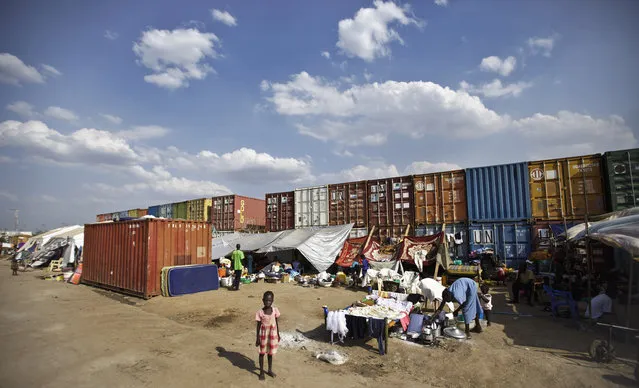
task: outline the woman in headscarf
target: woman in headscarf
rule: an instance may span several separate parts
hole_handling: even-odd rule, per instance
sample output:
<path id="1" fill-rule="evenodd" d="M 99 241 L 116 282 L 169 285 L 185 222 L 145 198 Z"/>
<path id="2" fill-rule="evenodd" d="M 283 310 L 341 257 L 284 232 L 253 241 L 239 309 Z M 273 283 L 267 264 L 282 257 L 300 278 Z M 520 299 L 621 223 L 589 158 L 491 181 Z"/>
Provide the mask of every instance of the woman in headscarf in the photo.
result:
<path id="1" fill-rule="evenodd" d="M 482 331 L 478 316 L 482 313 L 482 309 L 477 291 L 477 285 L 474 280 L 467 278 L 460 278 L 452 283 L 442 294 L 442 302 L 435 313 L 438 314 L 446 303 L 451 302 L 457 302 L 459 306 L 452 315 L 456 316 L 461 308 L 464 317 L 465 327 L 465 332 L 468 339 L 471 338 L 470 334 L 469 323 L 475 319 L 475 326 L 474 331 L 478 333 Z"/>

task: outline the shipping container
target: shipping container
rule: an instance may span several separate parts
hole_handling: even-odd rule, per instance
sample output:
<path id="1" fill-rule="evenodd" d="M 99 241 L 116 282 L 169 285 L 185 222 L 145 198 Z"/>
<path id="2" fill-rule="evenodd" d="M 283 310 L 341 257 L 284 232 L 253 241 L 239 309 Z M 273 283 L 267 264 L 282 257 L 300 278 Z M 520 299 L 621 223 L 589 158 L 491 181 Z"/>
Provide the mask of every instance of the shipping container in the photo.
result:
<path id="1" fill-rule="evenodd" d="M 603 157 L 604 159 L 608 206 L 608 210 L 616 211 L 639 206 L 639 148 L 627 150 L 606 152 Z"/>
<path id="2" fill-rule="evenodd" d="M 210 210 L 212 203 L 212 198 L 201 198 L 198 199 L 187 201 L 187 219 L 191 220 L 200 221 L 210 221 Z"/>
<path id="3" fill-rule="evenodd" d="M 576 223 L 572 221 L 537 221 L 532 226 L 532 250 L 547 250 L 553 247 L 554 243 L 561 234 L 565 233 L 565 228 L 571 229 L 570 228 L 576 225 Z"/>
<path id="4" fill-rule="evenodd" d="M 160 274 L 163 267 L 194 264 L 211 264 L 211 225 L 205 222 L 150 219 L 114 223 L 86 224 L 84 230 L 83 269 L 81 281 L 86 284 L 105 288 L 145 298 L 149 298 L 160 294 L 161 284 Z"/>
<path id="5" fill-rule="evenodd" d="M 96 222 L 104 222 L 106 218 L 104 214 L 100 214 L 96 215 Z"/>
<path id="6" fill-rule="evenodd" d="M 464 259 L 468 257 L 468 247 L 469 243 L 468 236 L 468 226 L 465 224 L 459 223 L 461 224 L 446 224 L 445 228 L 445 232 L 447 235 L 449 247 L 449 252 L 452 259 Z M 440 224 L 423 225 L 417 226 L 415 230 L 415 236 L 427 236 L 436 234 L 442 231 L 442 225 Z"/>
<path id="7" fill-rule="evenodd" d="M 510 222 L 492 223 L 474 223 L 469 225 L 469 251 L 474 251 L 483 248 L 493 249 L 495 253 L 499 258 L 500 262 L 505 262 L 508 267 L 515 268 L 522 262 L 528 259 L 531 249 L 531 225 L 525 222 L 508 223 Z"/>
<path id="8" fill-rule="evenodd" d="M 427 224 L 458 223 L 467 221 L 467 210 L 466 195 L 465 174 L 463 170 L 449 172 L 415 175 L 413 176 L 415 203 L 415 225 Z"/>
<path id="9" fill-rule="evenodd" d="M 606 209 L 603 173 L 603 163 L 600 155 L 584 156 L 529 162 L 529 180 L 532 209 L 532 215 L 535 220 L 583 220 L 586 214 L 591 215 L 597 215 L 605 213 Z"/>
<path id="10" fill-rule="evenodd" d="M 258 232 L 264 230 L 266 221 L 266 206 L 264 200 L 238 195 L 227 195 L 227 196 L 212 197 L 212 206 L 210 210 L 210 218 L 216 231 L 251 231 Z"/>
<path id="11" fill-rule="evenodd" d="M 156 217 L 160 217 L 160 207 L 159 205 L 157 206 L 152 206 L 148 208 L 147 214 Z"/>
<path id="12" fill-rule="evenodd" d="M 188 202 L 184 201 L 183 202 L 173 203 L 172 206 L 172 211 L 173 219 L 182 219 L 186 220 L 187 218 L 187 203 Z"/>
<path id="13" fill-rule="evenodd" d="M 329 199 L 329 212 L 328 217 L 330 226 L 354 223 L 354 228 L 366 228 L 368 224 L 367 218 L 368 214 L 367 188 L 366 181 L 360 181 L 358 182 L 353 182 L 328 185 Z"/>
<path id="14" fill-rule="evenodd" d="M 531 208 L 530 193 L 528 181 L 528 166 L 526 162 L 466 169 L 466 192 L 468 211 L 468 220 L 472 222 L 528 221 L 531 217 Z"/>
<path id="15" fill-rule="evenodd" d="M 378 226 L 374 234 L 384 237 L 399 237 L 405 234 L 406 226 L 413 226 L 414 222 L 414 195 L 413 180 L 412 176 L 399 177 L 373 180 L 367 181 L 368 211 L 368 215 L 369 229 L 373 226 Z M 410 236 L 413 230 L 409 230 Z"/>
<path id="16" fill-rule="evenodd" d="M 353 228 L 349 234 L 349 238 L 354 238 L 363 237 L 368 235 L 368 229 L 366 228 Z"/>
<path id="17" fill-rule="evenodd" d="M 132 209 L 127 211 L 128 213 L 128 217 L 135 218 L 141 217 L 147 215 L 147 209 Z"/>
<path id="18" fill-rule="evenodd" d="M 289 192 L 269 193 L 265 194 L 266 202 L 266 231 L 270 232 L 287 230 L 295 228 L 294 199 L 294 191 Z"/>
<path id="19" fill-rule="evenodd" d="M 174 218 L 173 217 L 173 204 L 165 204 L 159 206 L 159 217 L 170 219 Z"/>
<path id="20" fill-rule="evenodd" d="M 322 186 L 303 188 L 298 188 L 294 190 L 295 202 L 294 206 L 295 220 L 295 228 L 309 227 L 314 226 L 328 226 L 328 186 L 324 185 Z"/>

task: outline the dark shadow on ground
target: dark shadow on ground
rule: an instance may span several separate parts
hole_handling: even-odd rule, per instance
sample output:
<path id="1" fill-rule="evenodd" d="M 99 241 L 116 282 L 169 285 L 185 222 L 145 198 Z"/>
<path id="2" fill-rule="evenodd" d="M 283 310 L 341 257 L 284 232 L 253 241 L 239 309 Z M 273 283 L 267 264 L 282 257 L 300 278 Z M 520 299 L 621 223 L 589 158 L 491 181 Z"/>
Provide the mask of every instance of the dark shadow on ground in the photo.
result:
<path id="1" fill-rule="evenodd" d="M 348 348 L 355 347 L 359 347 L 376 354 L 379 354 L 376 340 L 372 338 L 357 339 L 345 338 L 343 343 L 338 342 L 338 337 L 335 333 L 334 338 L 334 346 L 344 347 Z M 325 326 L 323 324 L 313 329 L 308 331 L 295 330 L 310 339 L 320 342 L 324 342 L 330 345 L 330 332 L 325 330 Z M 373 341 L 374 342 L 369 343 L 369 341 Z M 370 344 L 373 343 L 374 346 Z"/>
<path id="2" fill-rule="evenodd" d="M 624 376 L 618 375 L 604 375 L 603 378 L 604 379 L 610 382 L 619 386 L 632 387 L 636 387 L 639 383 L 633 379 Z"/>
<path id="3" fill-rule="evenodd" d="M 236 367 L 245 370 L 259 377 L 259 372 L 254 360 L 249 358 L 241 353 L 236 352 L 228 351 L 223 347 L 218 346 L 216 349 L 220 358 L 225 358 Z"/>

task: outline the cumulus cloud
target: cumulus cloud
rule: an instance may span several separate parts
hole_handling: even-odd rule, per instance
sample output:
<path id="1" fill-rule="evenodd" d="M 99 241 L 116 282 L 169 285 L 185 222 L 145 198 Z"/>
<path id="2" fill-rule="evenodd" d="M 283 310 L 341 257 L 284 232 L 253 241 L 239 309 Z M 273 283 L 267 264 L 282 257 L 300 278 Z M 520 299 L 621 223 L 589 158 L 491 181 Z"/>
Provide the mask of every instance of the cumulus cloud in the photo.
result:
<path id="1" fill-rule="evenodd" d="M 25 118 L 35 117 L 37 114 L 34 109 L 34 106 L 24 101 L 17 101 L 7 105 L 6 109 L 15 113 Z"/>
<path id="2" fill-rule="evenodd" d="M 403 45 L 403 40 L 397 31 L 390 26 L 398 24 L 405 26 L 410 25 L 423 26 L 423 22 L 412 16 L 409 5 L 400 6 L 393 2 L 386 2 L 378 0 L 373 2 L 374 8 L 360 8 L 353 18 L 344 19 L 338 22 L 338 41 L 336 45 L 345 54 L 350 57 L 358 57 L 366 61 L 370 62 L 377 58 L 391 56 L 390 44 L 395 41 Z"/>
<path id="3" fill-rule="evenodd" d="M 559 36 L 555 34 L 551 36 L 543 38 L 541 37 L 535 37 L 529 38 L 527 42 L 530 49 L 533 54 L 541 54 L 546 57 L 550 57 L 553 49 Z"/>
<path id="4" fill-rule="evenodd" d="M 60 76 L 63 74 L 61 72 L 52 66 L 44 64 L 41 65 L 41 66 L 44 72 L 49 75 L 55 77 Z"/>
<path id="5" fill-rule="evenodd" d="M 322 53 L 321 51 L 321 56 L 327 59 L 330 59 L 331 57 L 330 53 L 327 51 L 323 51 Z"/>
<path id="6" fill-rule="evenodd" d="M 320 174 L 313 183 L 322 184 L 326 184 L 338 182 L 346 182 L 363 180 L 376 179 L 399 176 L 400 174 L 396 166 L 392 164 L 388 165 L 381 162 L 378 162 L 367 165 L 359 165 L 333 173 L 328 173 Z"/>
<path id="7" fill-rule="evenodd" d="M 435 0 L 434 3 L 439 6 L 443 6 L 444 7 L 448 5 L 448 0 Z"/>
<path id="8" fill-rule="evenodd" d="M 215 34 L 202 32 L 194 28 L 186 29 L 164 30 L 152 29 L 144 32 L 138 41 L 134 43 L 133 50 L 138 58 L 138 62 L 154 73 L 144 76 L 145 81 L 167 89 L 175 89 L 189 86 L 189 80 L 204 80 L 207 75 L 213 71 L 212 67 L 204 61 L 208 58 L 214 58 L 218 56 L 216 49 L 219 39 Z"/>
<path id="9" fill-rule="evenodd" d="M 52 196 L 44 194 L 43 194 L 39 196 L 39 200 L 49 203 L 58 203 L 59 201 L 58 199 Z"/>
<path id="10" fill-rule="evenodd" d="M 136 126 L 131 129 L 117 132 L 118 136 L 124 139 L 131 140 L 138 140 L 156 138 L 165 136 L 171 131 L 167 128 L 155 125 L 149 125 L 147 126 Z"/>
<path id="11" fill-rule="evenodd" d="M 119 34 L 115 32 L 109 30 L 105 30 L 104 35 L 105 38 L 111 40 L 116 40 L 119 36 Z"/>
<path id="12" fill-rule="evenodd" d="M 0 53 L 0 82 L 17 86 L 19 86 L 23 83 L 45 83 L 45 78 L 35 67 L 27 65 L 19 58 L 9 53 Z"/>
<path id="13" fill-rule="evenodd" d="M 44 115 L 60 120 L 72 122 L 78 120 L 78 116 L 74 112 L 70 110 L 55 106 L 50 106 L 44 111 Z"/>
<path id="14" fill-rule="evenodd" d="M 487 98 L 509 97 L 507 96 L 517 97 L 525 90 L 533 86 L 532 82 L 518 82 L 505 85 L 498 79 L 495 79 L 489 83 L 485 83 L 478 86 L 472 85 L 463 80 L 460 84 L 461 89 L 471 94 L 475 94 L 482 95 Z"/>
<path id="15" fill-rule="evenodd" d="M 107 114 L 102 114 L 101 112 L 100 116 L 101 116 L 108 121 L 113 124 L 114 124 L 118 125 L 122 123 L 123 119 L 118 116 Z"/>
<path id="16" fill-rule="evenodd" d="M 407 175 L 432 173 L 458 170 L 462 168 L 458 165 L 453 163 L 441 162 L 436 162 L 434 163 L 426 161 L 416 161 L 407 166 L 403 173 Z"/>
<path id="17" fill-rule="evenodd" d="M 620 117 L 597 118 L 573 112 L 560 112 L 555 115 L 537 115 L 515 119 L 487 108 L 479 97 L 470 95 L 466 90 L 455 90 L 430 82 L 415 81 L 409 82 L 387 81 L 383 83 L 367 83 L 342 87 L 337 84 L 303 72 L 295 75 L 286 83 L 270 82 L 266 98 L 279 115 L 291 117 L 298 132 L 320 140 L 349 146 L 358 145 L 382 145 L 391 137 L 404 136 L 415 140 L 426 135 L 451 139 L 479 139 L 500 133 L 500 140 L 521 144 L 523 139 L 530 145 L 529 154 L 537 153 L 541 148 L 564 147 L 574 143 L 576 139 L 584 139 L 580 149 L 595 152 L 612 149 L 634 147 L 637 142 L 631 130 Z M 515 95 L 529 85 L 503 85 L 499 84 L 480 89 L 485 96 Z M 540 136 L 547 132 L 553 140 L 547 145 L 529 141 L 530 133 Z M 550 132 L 564 134 L 551 136 Z"/>
<path id="18" fill-rule="evenodd" d="M 512 56 L 507 57 L 503 60 L 496 56 L 488 56 L 490 57 L 483 58 L 479 66 L 482 71 L 490 72 L 494 72 L 499 74 L 503 76 L 508 76 L 515 70 L 516 66 L 516 58 Z"/>
<path id="19" fill-rule="evenodd" d="M 229 12 L 216 9 L 212 9 L 211 11 L 213 19 L 231 27 L 237 26 L 237 19 L 230 14 Z"/>

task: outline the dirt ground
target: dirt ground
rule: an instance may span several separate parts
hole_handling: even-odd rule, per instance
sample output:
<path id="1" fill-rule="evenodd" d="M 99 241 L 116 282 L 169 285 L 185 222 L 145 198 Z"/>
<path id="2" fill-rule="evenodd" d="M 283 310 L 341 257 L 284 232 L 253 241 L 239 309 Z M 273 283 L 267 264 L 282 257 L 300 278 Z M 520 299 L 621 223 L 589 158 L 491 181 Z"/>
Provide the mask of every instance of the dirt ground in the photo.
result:
<path id="1" fill-rule="evenodd" d="M 535 316 L 517 318 L 510 315 L 495 315 L 495 324 L 469 341 L 446 340 L 439 348 L 425 347 L 390 338 L 388 355 L 378 356 L 374 339 L 332 346 L 327 343 L 323 327 L 322 304 L 334 308 L 344 307 L 365 294 L 338 288 L 310 289 L 291 284 L 244 284 L 239 292 L 222 290 L 172 298 L 157 297 L 148 301 L 123 296 L 94 288 L 38 279 L 39 271 L 21 273 L 16 277 L 11 276 L 8 262 L 3 259 L 0 263 L 0 344 L 0 387 L 143 387 L 147 386 L 186 387 L 218 386 L 223 387 L 270 386 L 347 387 L 376 386 L 489 387 L 516 386 L 539 387 L 583 387 L 636 386 L 632 374 L 634 365 L 620 361 L 605 365 L 590 362 L 585 352 L 598 333 L 569 328 L 567 319 L 554 320 L 537 307 L 520 306 L 521 312 Z M 275 291 L 275 302 L 282 314 L 280 325 L 283 334 L 301 333 L 317 341 L 298 348 L 280 348 L 274 360 L 275 379 L 268 377 L 265 382 L 258 382 L 254 314 L 261 306 L 261 295 L 268 289 Z M 313 350 L 336 349 L 350 357 L 346 363 L 338 366 L 316 359 Z M 504 303 L 504 295 L 497 295 L 494 311 L 513 312 L 513 307 Z M 635 354 L 621 349 L 629 358 Z"/>

